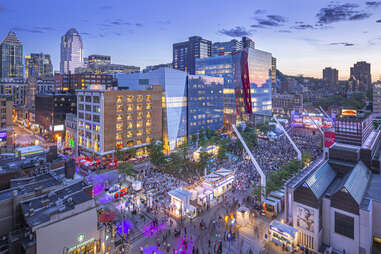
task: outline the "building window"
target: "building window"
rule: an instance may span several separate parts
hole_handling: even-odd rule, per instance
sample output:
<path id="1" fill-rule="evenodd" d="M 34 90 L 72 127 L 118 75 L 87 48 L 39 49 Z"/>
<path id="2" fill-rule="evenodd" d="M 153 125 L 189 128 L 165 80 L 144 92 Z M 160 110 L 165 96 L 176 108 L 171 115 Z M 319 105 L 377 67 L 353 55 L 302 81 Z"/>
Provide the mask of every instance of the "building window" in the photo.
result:
<path id="1" fill-rule="evenodd" d="M 152 108 L 152 104 L 151 103 L 147 103 L 146 106 L 146 110 L 151 110 Z"/>
<path id="2" fill-rule="evenodd" d="M 133 136 L 133 132 L 131 131 L 127 131 L 127 138 L 132 138 Z"/>
<path id="3" fill-rule="evenodd" d="M 151 118 L 152 113 L 151 112 L 147 112 L 146 114 L 146 118 L 149 119 Z"/>
<path id="4" fill-rule="evenodd" d="M 120 114 L 118 114 L 116 118 L 116 119 L 118 122 L 123 120 L 123 116 Z"/>
<path id="5" fill-rule="evenodd" d="M 137 102 L 143 102 L 143 95 L 138 95 L 137 98 Z"/>
<path id="6" fill-rule="evenodd" d="M 133 110 L 133 105 L 128 105 L 127 107 L 127 111 L 130 112 L 134 111 Z"/>
<path id="7" fill-rule="evenodd" d="M 91 96 L 86 96 L 85 99 L 86 102 L 91 102 Z"/>
<path id="8" fill-rule="evenodd" d="M 83 102 L 84 100 L 84 95 L 83 97 L 82 95 L 78 97 L 80 102 Z"/>
<path id="9" fill-rule="evenodd" d="M 141 121 L 137 121 L 136 127 L 139 128 L 143 127 L 143 122 Z"/>
<path id="10" fill-rule="evenodd" d="M 137 115 L 137 120 L 142 120 L 143 118 L 143 112 L 138 112 Z"/>
<path id="11" fill-rule="evenodd" d="M 152 125 L 152 121 L 151 120 L 147 120 L 146 122 L 146 126 L 149 127 Z"/>
<path id="12" fill-rule="evenodd" d="M 127 96 L 127 101 L 128 103 L 132 103 L 133 101 L 133 96 Z"/>
<path id="13" fill-rule="evenodd" d="M 79 110 L 84 110 L 84 104 L 79 104 L 78 106 Z"/>
<path id="14" fill-rule="evenodd" d="M 142 140 L 138 139 L 137 141 L 136 139 L 136 145 L 138 145 L 142 144 Z"/>
<path id="15" fill-rule="evenodd" d="M 116 141 L 116 149 L 122 149 L 123 147 L 123 142 L 122 141 L 118 141 L 117 143 Z"/>
<path id="16" fill-rule="evenodd" d="M 354 218 L 350 216 L 345 215 L 337 212 L 335 212 L 335 232 L 341 235 L 345 236 L 349 238 L 354 239 Z"/>
<path id="17" fill-rule="evenodd" d="M 147 137 L 146 138 L 146 143 L 151 143 L 152 142 L 152 138 L 153 137 L 149 136 Z"/>
<path id="18" fill-rule="evenodd" d="M 146 95 L 146 102 L 152 102 L 152 95 Z"/>
<path id="19" fill-rule="evenodd" d="M 130 147 L 134 145 L 133 141 L 128 141 L 127 144 L 128 147 Z"/>
<path id="20" fill-rule="evenodd" d="M 98 106 L 93 106 L 93 112 L 98 113 L 100 113 L 100 107 Z"/>
<path id="21" fill-rule="evenodd" d="M 116 140 L 122 140 L 122 134 L 121 133 L 117 133 L 116 136 Z"/>
<path id="22" fill-rule="evenodd" d="M 123 105 L 117 105 L 116 108 L 117 113 L 118 112 L 122 112 L 123 110 Z"/>
<path id="23" fill-rule="evenodd" d="M 86 111 L 91 112 L 91 105 L 87 105 L 85 106 L 86 110 Z"/>
<path id="24" fill-rule="evenodd" d="M 127 124 L 127 128 L 130 129 L 134 128 L 133 127 L 133 126 L 132 122 L 128 122 Z"/>
<path id="25" fill-rule="evenodd" d="M 93 102 L 95 103 L 99 103 L 100 101 L 100 97 L 98 96 L 93 96 Z"/>
<path id="26" fill-rule="evenodd" d="M 139 137 L 143 135 L 143 130 L 138 130 L 137 132 L 137 136 L 139 136 Z"/>
<path id="27" fill-rule="evenodd" d="M 99 125 L 95 125 L 94 128 L 96 132 L 100 132 L 100 126 Z"/>
<path id="28" fill-rule="evenodd" d="M 127 114 L 127 120 L 132 120 L 133 119 L 133 115 L 131 114 Z"/>
<path id="29" fill-rule="evenodd" d="M 152 133 L 152 129 L 151 128 L 147 128 L 146 130 L 146 134 L 151 134 Z"/>
<path id="30" fill-rule="evenodd" d="M 85 118 L 87 121 L 91 121 L 91 114 L 87 114 L 86 113 Z"/>
<path id="31" fill-rule="evenodd" d="M 136 107 L 136 110 L 139 111 L 143 110 L 143 108 L 142 104 L 138 104 Z"/>
<path id="32" fill-rule="evenodd" d="M 123 97 L 121 96 L 117 96 L 116 101 L 116 103 L 122 103 L 123 101 Z"/>
<path id="33" fill-rule="evenodd" d="M 117 126 L 116 127 L 117 131 L 121 131 L 123 128 L 123 123 L 119 123 L 115 125 Z"/>
<path id="34" fill-rule="evenodd" d="M 93 115 L 93 120 L 94 122 L 98 122 L 99 124 L 100 120 L 100 117 L 97 115 Z"/>

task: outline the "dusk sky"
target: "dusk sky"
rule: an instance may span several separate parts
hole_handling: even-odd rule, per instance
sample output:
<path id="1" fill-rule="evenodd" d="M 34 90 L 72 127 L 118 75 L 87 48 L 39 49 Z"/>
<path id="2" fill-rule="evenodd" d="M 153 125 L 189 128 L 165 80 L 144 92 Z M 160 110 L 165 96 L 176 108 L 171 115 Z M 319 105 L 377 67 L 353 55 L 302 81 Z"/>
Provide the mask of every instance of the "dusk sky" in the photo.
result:
<path id="1" fill-rule="evenodd" d="M 323 67 L 330 66 L 339 69 L 339 79 L 348 79 L 350 66 L 357 61 L 363 60 L 371 63 L 373 80 L 381 78 L 381 1 L 336 1 L 314 0 L 207 0 L 172 1 L 118 0 L 67 0 L 63 1 L 33 0 L 0 0 L 0 41 L 5 37 L 10 29 L 14 30 L 24 45 L 24 55 L 41 52 L 52 55 L 54 69 L 59 70 L 60 38 L 70 28 L 76 28 L 82 35 L 84 46 L 84 56 L 91 54 L 100 54 L 111 55 L 113 63 L 142 66 L 172 62 L 172 43 L 184 41 L 190 36 L 199 35 L 214 42 L 219 41 L 226 41 L 246 35 L 254 40 L 258 49 L 270 52 L 278 59 L 278 69 L 286 74 L 321 77 Z"/>

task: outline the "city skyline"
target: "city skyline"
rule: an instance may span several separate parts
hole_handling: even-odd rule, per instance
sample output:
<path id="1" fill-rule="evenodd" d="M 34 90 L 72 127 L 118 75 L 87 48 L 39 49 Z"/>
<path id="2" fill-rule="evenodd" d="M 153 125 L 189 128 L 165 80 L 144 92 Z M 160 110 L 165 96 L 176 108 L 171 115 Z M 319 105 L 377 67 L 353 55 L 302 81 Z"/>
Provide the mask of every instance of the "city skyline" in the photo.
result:
<path id="1" fill-rule="evenodd" d="M 190 3 L 165 2 L 161 4 L 151 1 L 128 3 L 121 1 L 86 1 L 79 3 L 68 1 L 60 4 L 57 19 L 57 6 L 49 5 L 44 0 L 32 1 L 19 0 L 0 4 L 0 20 L 4 25 L 0 29 L 0 36 L 4 39 L 10 30 L 14 30 L 24 46 L 24 56 L 36 52 L 43 52 L 52 56 L 54 70 L 59 70 L 60 46 L 60 39 L 71 27 L 76 28 L 82 36 L 84 46 L 84 57 L 93 54 L 111 55 L 113 63 L 142 66 L 166 63 L 172 61 L 172 44 L 186 40 L 191 36 L 197 35 L 213 42 L 229 41 L 234 38 L 238 39 L 243 36 L 248 36 L 254 40 L 258 49 L 272 52 L 278 60 L 278 69 L 285 74 L 311 76 L 321 78 L 323 68 L 329 66 L 339 70 L 339 79 L 348 79 L 350 68 L 356 61 L 366 61 L 372 64 L 372 81 L 378 80 L 381 74 L 381 59 L 377 50 L 381 44 L 381 36 L 375 32 L 381 25 L 381 1 L 344 1 L 334 2 L 330 1 L 308 2 L 295 0 L 287 2 L 283 1 L 253 3 L 245 0 L 236 5 L 194 1 Z M 23 8 L 16 8 L 22 4 Z M 199 8 L 201 3 L 204 8 Z"/>

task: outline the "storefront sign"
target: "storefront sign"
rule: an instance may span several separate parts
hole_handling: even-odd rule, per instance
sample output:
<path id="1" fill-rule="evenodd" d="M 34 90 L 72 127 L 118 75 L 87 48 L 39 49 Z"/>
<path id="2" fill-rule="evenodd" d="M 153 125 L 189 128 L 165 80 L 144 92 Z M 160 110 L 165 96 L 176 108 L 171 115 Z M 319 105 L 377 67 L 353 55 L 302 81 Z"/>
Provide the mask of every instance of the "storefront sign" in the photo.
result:
<path id="1" fill-rule="evenodd" d="M 324 134 L 324 147 L 328 148 L 332 146 L 335 142 L 335 132 L 331 131 L 325 131 Z"/>

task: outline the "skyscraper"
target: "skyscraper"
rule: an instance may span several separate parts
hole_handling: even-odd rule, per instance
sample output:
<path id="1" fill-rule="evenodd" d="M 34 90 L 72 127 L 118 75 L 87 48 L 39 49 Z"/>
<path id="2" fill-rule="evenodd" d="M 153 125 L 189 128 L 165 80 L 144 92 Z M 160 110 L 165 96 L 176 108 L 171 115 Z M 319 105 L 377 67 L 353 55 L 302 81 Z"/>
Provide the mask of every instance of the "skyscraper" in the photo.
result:
<path id="1" fill-rule="evenodd" d="M 323 80 L 326 84 L 331 85 L 335 85 L 338 81 L 338 70 L 330 67 L 327 67 L 323 69 Z"/>
<path id="2" fill-rule="evenodd" d="M 25 74 L 26 78 L 32 77 L 51 76 L 53 75 L 53 66 L 51 60 L 50 55 L 41 53 L 31 53 L 31 55 L 25 57 Z"/>
<path id="3" fill-rule="evenodd" d="M 230 41 L 224 42 L 217 42 L 213 43 L 212 48 L 212 56 L 218 56 L 230 54 L 244 48 L 250 48 L 255 49 L 255 44 L 253 40 L 248 37 L 242 37 L 241 41 L 234 39 Z"/>
<path id="4" fill-rule="evenodd" d="M 76 68 L 84 66 L 83 57 L 83 44 L 82 39 L 80 35 L 76 29 L 72 28 L 65 35 L 61 37 L 61 55 L 60 70 L 61 74 L 66 73 L 74 73 Z"/>
<path id="5" fill-rule="evenodd" d="M 24 78 L 23 63 L 23 45 L 18 39 L 16 35 L 13 31 L 10 31 L 7 36 L 0 45 L 0 78 L 9 78 L 22 79 Z"/>
<path id="6" fill-rule="evenodd" d="M 187 72 L 191 74 L 195 74 L 195 59 L 200 58 L 211 57 L 211 41 L 204 39 L 199 36 L 191 36 L 188 41 L 173 44 L 173 68 Z"/>
<path id="7" fill-rule="evenodd" d="M 372 90 L 371 87 L 371 68 L 370 64 L 364 61 L 360 61 L 360 62 L 355 63 L 353 67 L 350 68 L 350 79 L 357 81 L 358 87 L 354 87 L 351 89 L 355 90 L 362 91 L 364 92 Z"/>

